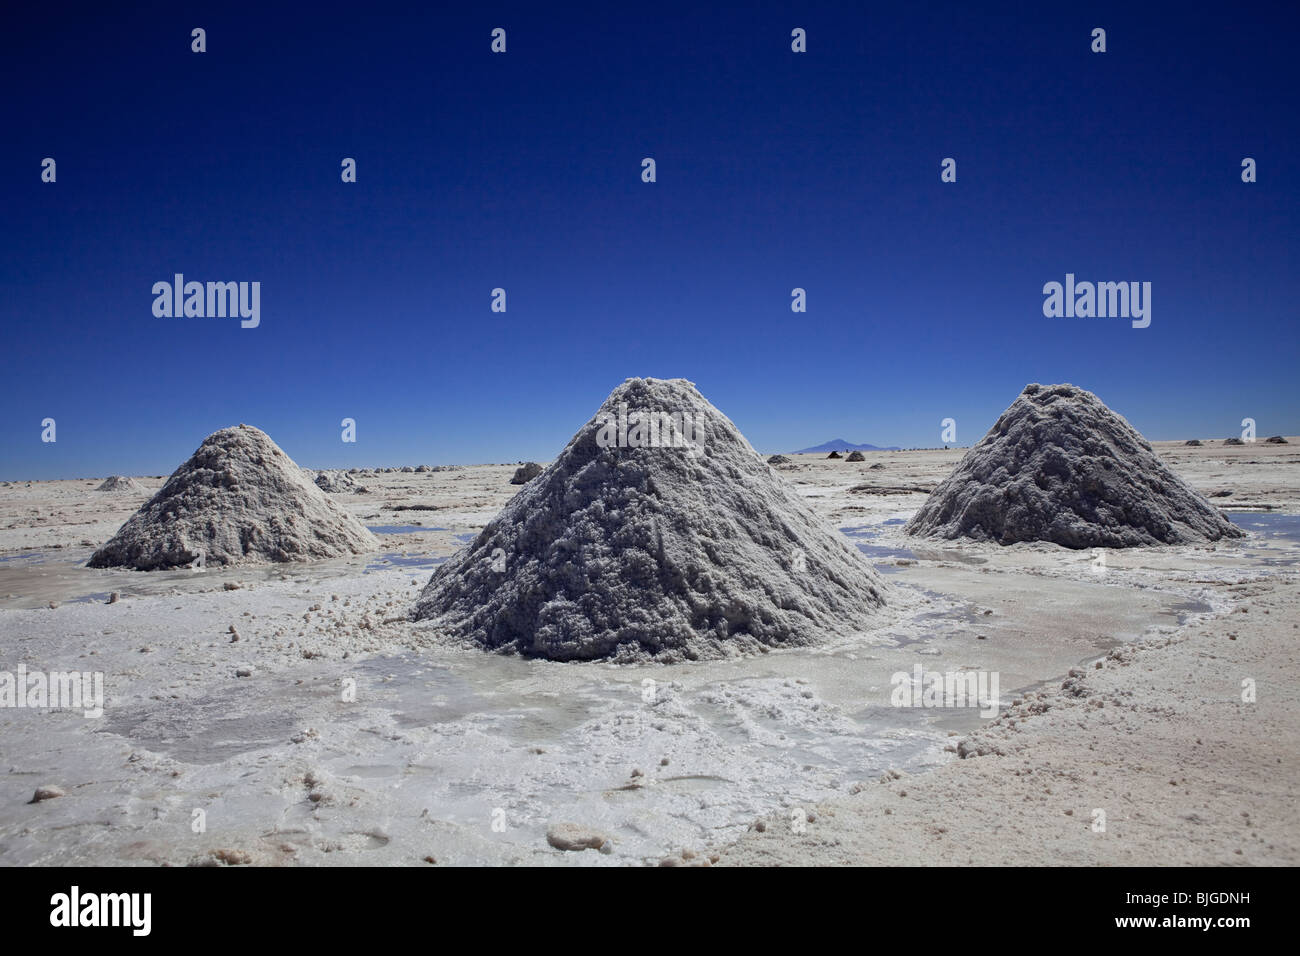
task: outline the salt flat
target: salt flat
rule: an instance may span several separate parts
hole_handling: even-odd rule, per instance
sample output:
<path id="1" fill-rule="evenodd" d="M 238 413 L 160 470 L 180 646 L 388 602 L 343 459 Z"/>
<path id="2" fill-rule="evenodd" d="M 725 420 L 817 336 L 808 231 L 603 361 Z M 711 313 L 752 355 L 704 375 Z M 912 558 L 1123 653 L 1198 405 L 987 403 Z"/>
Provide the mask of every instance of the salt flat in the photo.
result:
<path id="1" fill-rule="evenodd" d="M 861 464 L 802 455 L 776 470 L 808 504 L 872 557 L 902 595 L 876 627 L 837 635 L 823 645 L 701 663 L 626 666 L 522 660 L 455 645 L 408 614 L 430 574 L 512 498 L 515 463 L 436 472 L 362 474 L 368 493 L 333 496 L 379 537 L 383 551 L 358 558 L 227 570 L 138 572 L 85 569 L 85 561 L 163 482 L 143 476 L 144 494 L 95 492 L 100 479 L 0 484 L 0 668 L 102 671 L 108 696 L 104 716 L 0 707 L 0 861 L 10 864 L 249 862 L 263 864 L 639 864 L 647 862 L 965 862 L 1296 863 L 1300 844 L 1289 801 L 1296 788 L 1298 570 L 1299 452 L 1292 445 L 1153 444 L 1168 465 L 1235 519 L 1251 537 L 1195 547 L 1135 548 L 1097 554 L 1042 544 L 994 545 L 907 538 L 901 526 L 962 455 L 962 449 L 867 453 Z M 998 671 L 1005 711 L 991 724 L 973 710 L 892 708 L 890 676 L 920 663 L 928 669 Z M 608 833 L 613 853 L 556 851 L 544 836 L 559 821 Z M 1083 694 L 1059 688 L 1073 667 L 1085 671 Z M 58 785 L 65 796 L 29 804 L 35 788 Z M 1242 678 L 1257 680 L 1258 702 L 1241 703 Z M 1092 831 L 1092 810 L 1109 807 L 1107 832 Z"/>

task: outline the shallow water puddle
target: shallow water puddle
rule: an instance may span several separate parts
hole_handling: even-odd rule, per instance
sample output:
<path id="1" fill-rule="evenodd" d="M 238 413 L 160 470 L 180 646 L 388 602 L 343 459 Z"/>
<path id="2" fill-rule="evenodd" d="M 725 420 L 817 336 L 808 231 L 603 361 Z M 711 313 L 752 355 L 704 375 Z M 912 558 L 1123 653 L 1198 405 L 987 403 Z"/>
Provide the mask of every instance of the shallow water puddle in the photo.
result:
<path id="1" fill-rule="evenodd" d="M 1294 515 L 1271 512 L 1235 512 L 1228 515 L 1229 521 L 1249 532 L 1261 534 L 1268 538 L 1278 538 L 1295 543 L 1300 544 L 1300 515 Z"/>
<path id="2" fill-rule="evenodd" d="M 433 568 L 447 561 L 448 557 L 435 557 L 427 555 L 416 555 L 392 552 L 386 552 L 371 560 L 364 569 L 363 573 L 370 573 L 396 567 L 423 569 Z"/>
<path id="3" fill-rule="evenodd" d="M 911 549 L 902 547 L 874 545 L 865 542 L 879 535 L 879 528 L 872 526 L 851 526 L 838 529 L 846 536 L 851 539 L 858 550 L 870 558 L 882 558 L 915 560 L 916 556 Z M 894 563 L 872 562 L 876 569 L 882 573 L 891 574 L 899 573 L 905 568 Z M 902 523 L 901 519 L 892 519 L 884 524 Z"/>
<path id="4" fill-rule="evenodd" d="M 0 563 L 28 561 L 32 563 L 36 563 L 45 558 L 44 552 L 32 552 L 15 555 L 0 557 Z"/>
<path id="5" fill-rule="evenodd" d="M 373 533 L 382 534 L 407 534 L 427 532 L 446 532 L 448 528 L 425 526 L 414 524 L 410 525 L 389 525 L 367 526 L 367 529 Z"/>
<path id="6" fill-rule="evenodd" d="M 1246 531 L 1251 536 L 1243 546 L 1252 548 L 1243 555 L 1267 567 L 1294 567 L 1300 564 L 1300 555 L 1296 552 L 1300 543 L 1300 515 L 1285 514 L 1273 512 L 1236 512 L 1228 515 L 1231 522 Z"/>

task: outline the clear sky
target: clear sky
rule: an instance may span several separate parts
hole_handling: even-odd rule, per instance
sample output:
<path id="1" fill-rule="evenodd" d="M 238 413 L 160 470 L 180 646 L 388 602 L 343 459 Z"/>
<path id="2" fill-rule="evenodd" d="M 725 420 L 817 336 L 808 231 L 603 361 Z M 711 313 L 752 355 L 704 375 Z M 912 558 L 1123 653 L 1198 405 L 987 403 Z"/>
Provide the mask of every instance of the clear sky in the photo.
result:
<path id="1" fill-rule="evenodd" d="M 627 376 L 688 377 L 765 453 L 837 439 L 886 445 L 937 446 L 942 418 L 956 418 L 959 444 L 975 442 L 1028 382 L 1070 382 L 1092 390 L 1151 439 L 1232 436 L 1249 415 L 1263 435 L 1300 433 L 1298 390 L 1300 79 L 1297 4 L 1016 3 L 554 4 L 159 4 L 123 13 L 112 5 L 12 4 L 0 31 L 0 375 L 0 478 L 170 473 L 212 430 L 245 421 L 263 428 L 301 465 L 324 467 L 549 459 Z M 1152 282 L 1151 327 L 1136 330 L 1123 318 L 1044 318 L 1042 286 L 1069 273 L 1081 280 Z M 188 280 L 261 282 L 260 327 L 244 330 L 237 319 L 154 317 L 152 286 L 180 271 Z M 807 313 L 791 312 L 792 288 L 807 289 Z M 207 53 L 191 53 L 192 28 L 206 29 Z M 356 158 L 357 182 L 340 181 L 342 158 Z M 1256 159 L 1258 182 L 1241 182 L 1242 158 Z M 357 420 L 357 443 L 339 440 L 344 417 Z M 957 182 L 940 182 L 943 158 L 956 159 Z M 1091 53 L 1093 27 L 1106 29 L 1106 53 Z M 793 28 L 807 30 L 807 53 L 791 51 Z M 642 158 L 655 158 L 657 182 L 642 183 Z M 42 419 L 56 419 L 57 442 L 42 443 Z M 56 183 L 41 182 L 43 158 L 56 159 Z M 506 53 L 490 52 L 495 27 L 506 29 Z M 507 312 L 490 311 L 495 287 L 506 289 Z"/>

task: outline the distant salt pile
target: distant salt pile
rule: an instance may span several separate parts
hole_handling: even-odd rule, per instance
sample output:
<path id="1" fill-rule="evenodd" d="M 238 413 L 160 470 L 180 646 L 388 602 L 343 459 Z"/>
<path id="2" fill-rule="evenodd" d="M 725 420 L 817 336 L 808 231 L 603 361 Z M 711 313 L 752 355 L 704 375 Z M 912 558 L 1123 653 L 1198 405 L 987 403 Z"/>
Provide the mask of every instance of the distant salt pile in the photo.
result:
<path id="1" fill-rule="evenodd" d="M 986 435 L 931 494 L 904 530 L 911 534 L 947 538 L 965 537 L 1004 544 L 1026 541 L 1049 541 L 1069 548 L 1120 547 L 1211 541 L 1243 533 L 1164 464 L 1141 435 L 1093 394 L 1070 385 L 1031 385 L 1021 394 Z"/>
<path id="2" fill-rule="evenodd" d="M 522 466 L 517 468 L 509 483 L 517 485 L 525 484 L 540 475 L 544 469 L 536 462 L 527 462 Z"/>
<path id="3" fill-rule="evenodd" d="M 1265 439 L 1265 442 L 1271 444 L 1288 444 L 1289 442 L 1282 436 L 1273 436 Z"/>
<path id="4" fill-rule="evenodd" d="M 379 542 L 355 518 L 325 495 L 269 437 L 256 428 L 241 425 L 213 433 L 144 506 L 90 559 L 89 567 L 122 567 L 149 571 L 190 565 L 202 553 L 205 566 L 253 564 L 327 558 L 376 550 Z"/>
<path id="5" fill-rule="evenodd" d="M 368 493 L 368 489 L 357 482 L 350 473 L 336 470 L 325 470 L 315 473 L 313 480 L 315 485 L 323 491 L 336 494 L 354 493 L 361 494 Z"/>
<path id="6" fill-rule="evenodd" d="M 844 457 L 837 451 L 833 450 L 826 456 L 828 460 L 829 459 L 840 459 Z"/>
<path id="7" fill-rule="evenodd" d="M 101 483 L 95 490 L 99 492 L 109 492 L 138 494 L 145 493 L 147 489 L 131 477 L 117 476 L 111 476 Z"/>
<path id="8" fill-rule="evenodd" d="M 791 463 L 791 459 L 784 455 L 778 454 L 774 454 L 767 459 L 767 463 L 770 465 L 778 465 L 789 464 Z"/>
<path id="9" fill-rule="evenodd" d="M 1244 445 L 1244 441 L 1240 438 L 1236 437 L 1231 437 L 1224 440 L 1223 445 L 1236 445 L 1234 446 Z"/>
<path id="10" fill-rule="evenodd" d="M 857 451 L 855 450 L 848 455 L 846 459 L 847 462 L 861 462 L 865 461 L 865 457 L 861 451 Z"/>
<path id="11" fill-rule="evenodd" d="M 791 487 L 768 467 L 732 423 L 685 380 L 630 379 L 616 389 L 543 474 L 526 485 L 472 543 L 435 572 L 417 602 L 415 617 L 437 621 L 443 631 L 490 649 L 560 660 L 669 661 L 716 658 L 773 647 L 812 645 L 828 635 L 867 627 L 884 604 L 888 588 L 867 560 L 809 509 Z"/>
<path id="12" fill-rule="evenodd" d="M 1184 444 L 1187 446 L 1199 447 L 1203 444 L 1200 440 L 1196 439 L 1186 440 Z"/>

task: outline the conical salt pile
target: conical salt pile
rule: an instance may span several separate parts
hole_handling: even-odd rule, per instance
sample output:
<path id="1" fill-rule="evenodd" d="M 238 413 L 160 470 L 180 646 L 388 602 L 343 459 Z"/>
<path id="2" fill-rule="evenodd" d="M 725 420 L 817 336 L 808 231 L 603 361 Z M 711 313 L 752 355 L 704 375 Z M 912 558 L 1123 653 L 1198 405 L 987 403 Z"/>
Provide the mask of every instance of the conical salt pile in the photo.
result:
<path id="1" fill-rule="evenodd" d="M 965 537 L 1004 544 L 1026 541 L 1049 541 L 1069 548 L 1122 547 L 1211 541 L 1244 534 L 1162 462 L 1138 432 L 1091 393 L 1067 384 L 1045 386 L 1031 383 L 938 487 L 904 529 L 911 534 L 948 538 Z"/>
<path id="2" fill-rule="evenodd" d="M 416 618 L 436 620 L 445 631 L 491 649 L 564 660 L 607 658 L 623 661 L 715 658 L 769 647 L 809 645 L 828 635 L 868 627 L 889 590 L 867 559 L 824 523 L 752 448 L 735 426 L 686 380 L 630 379 L 618 387 L 551 465 L 522 489 L 467 548 L 437 570 L 416 605 Z"/>
<path id="3" fill-rule="evenodd" d="M 319 472 L 306 471 L 306 477 L 314 483 L 321 490 L 331 494 L 354 493 L 360 494 L 368 493 L 368 489 L 358 483 L 350 473 L 339 470 L 323 470 Z"/>
<path id="4" fill-rule="evenodd" d="M 213 433 L 136 514 L 89 560 L 90 568 L 121 567 L 152 570 L 189 566 L 202 554 L 204 566 L 253 564 L 327 558 L 375 550 L 379 543 L 355 517 L 329 499 L 267 435 L 255 428 L 243 424 Z"/>
<path id="5" fill-rule="evenodd" d="M 118 476 L 110 476 L 94 489 L 99 492 L 132 493 L 142 493 L 146 491 L 145 487 L 140 484 L 130 477 Z"/>

